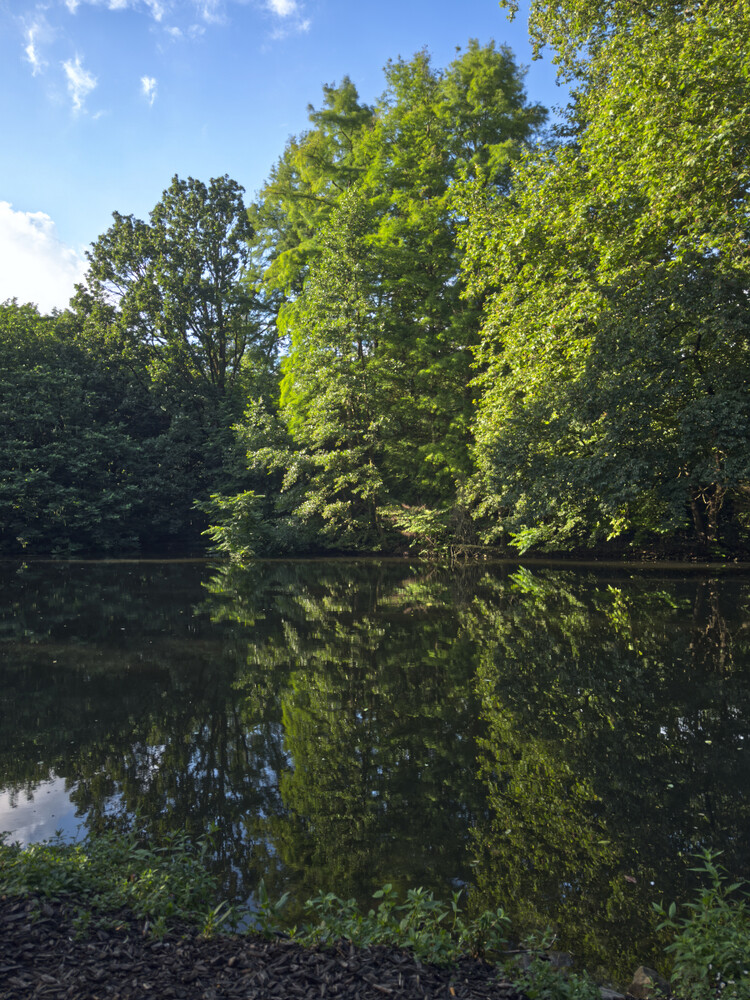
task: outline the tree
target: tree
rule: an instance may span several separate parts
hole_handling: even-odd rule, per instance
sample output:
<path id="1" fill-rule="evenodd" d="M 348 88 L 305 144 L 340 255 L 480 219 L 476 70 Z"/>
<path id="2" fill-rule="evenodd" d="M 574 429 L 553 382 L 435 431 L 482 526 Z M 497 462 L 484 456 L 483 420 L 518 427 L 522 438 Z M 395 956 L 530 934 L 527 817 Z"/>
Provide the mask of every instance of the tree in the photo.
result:
<path id="1" fill-rule="evenodd" d="M 92 247 L 84 286 L 79 287 L 77 301 L 80 311 L 91 314 L 95 305 L 102 309 L 114 306 L 108 318 L 122 344 L 147 356 L 153 377 L 175 379 L 185 386 L 191 386 L 214 399 L 223 399 L 240 387 L 253 354 L 268 354 L 268 334 L 260 323 L 252 281 L 250 241 L 253 235 L 244 204 L 242 187 L 225 175 L 206 184 L 189 177 L 185 182 L 176 176 L 150 215 L 150 223 L 114 212 L 114 224 Z"/>
<path id="2" fill-rule="evenodd" d="M 250 217 L 256 232 L 255 252 L 262 265 L 264 290 L 268 293 L 296 294 L 301 290 L 311 260 L 317 255 L 319 234 L 340 197 L 358 182 L 363 172 L 360 150 L 363 137 L 372 124 L 374 111 L 370 106 L 360 103 L 355 85 L 347 75 L 339 85 L 323 85 L 323 106 L 318 110 L 311 104 L 307 107 L 312 128 L 301 135 L 290 138 L 284 152 L 261 190 L 259 200 L 250 207 Z"/>
<path id="3" fill-rule="evenodd" d="M 290 349 L 282 364 L 281 409 L 297 451 L 292 460 L 304 478 L 306 486 L 296 515 L 317 528 L 323 541 L 340 548 L 379 549 L 383 544 L 382 508 L 388 503 L 388 489 L 383 479 L 383 425 L 388 419 L 388 397 L 398 390 L 398 380 L 388 376 L 388 362 L 376 351 L 380 324 L 378 258 L 367 240 L 372 222 L 368 204 L 351 192 L 337 206 L 319 239 L 322 248 L 301 296 L 282 311 L 282 330 L 289 331 Z"/>
<path id="4" fill-rule="evenodd" d="M 318 528 L 321 540 L 338 548 L 390 548 L 398 544 L 443 542 L 460 520 L 460 493 L 472 470 L 469 428 L 473 404 L 469 385 L 478 325 L 476 306 L 463 299 L 451 187 L 468 173 L 497 190 L 506 190 L 510 164 L 546 116 L 541 106 L 526 103 L 521 74 L 508 49 L 475 43 L 445 71 L 434 70 L 426 51 L 386 66 L 387 89 L 374 110 L 360 106 L 350 80 L 325 90 L 325 110 L 310 113 L 315 128 L 288 147 L 254 215 L 274 221 L 280 236 L 268 243 L 271 281 L 289 291 L 278 318 L 289 347 L 282 371 L 280 414 L 291 440 L 295 473 L 283 483 L 294 490 L 296 516 Z"/>
<path id="5" fill-rule="evenodd" d="M 69 312 L 41 317 L 33 306 L 20 306 L 12 300 L 0 307 L 0 552 L 120 551 L 163 540 L 170 532 L 172 493 L 163 476 L 163 416 L 121 359 L 97 357 L 77 335 L 76 319 Z"/>
<path id="6" fill-rule="evenodd" d="M 160 475 L 167 478 L 170 501 L 170 532 L 194 544 L 207 522 L 197 506 L 212 493 L 231 493 L 248 488 L 244 456 L 232 429 L 250 399 L 271 398 L 276 394 L 276 334 L 270 305 L 258 292 L 251 245 L 253 234 L 239 184 L 224 175 L 205 184 L 190 177 L 187 182 L 175 177 L 146 222 L 114 212 L 114 225 L 91 247 L 89 271 L 74 300 L 85 342 L 103 357 L 128 363 L 134 382 L 140 383 L 160 412 L 164 436 Z"/>
<path id="7" fill-rule="evenodd" d="M 463 205 L 470 222 L 463 238 L 465 269 L 472 292 L 488 296 L 479 359 L 485 368 L 478 387 L 484 391 L 475 427 L 486 501 L 498 512 L 499 529 L 523 548 L 536 544 L 555 549 L 620 537 L 628 541 L 680 534 L 709 547 L 719 541 L 734 543 L 749 526 L 750 458 L 746 430 L 750 409 L 750 360 L 747 145 L 750 138 L 750 89 L 744 56 L 750 37 L 750 6 L 742 1 L 727 9 L 708 4 L 688 16 L 664 15 L 656 27 L 651 13 L 608 22 L 586 65 L 573 145 L 531 155 L 515 175 L 513 199 L 495 199 L 475 190 Z"/>
<path id="8" fill-rule="evenodd" d="M 599 71 L 604 67 L 598 58 L 600 52 L 615 35 L 628 35 L 634 25 L 647 23 L 656 35 L 665 30 L 669 32 L 676 24 L 689 22 L 698 7 L 703 12 L 722 5 L 722 0 L 699 0 L 699 4 L 686 0 L 531 0 L 529 7 L 529 31 L 535 58 L 539 57 L 546 44 L 552 47 L 555 61 L 561 68 L 561 73 L 569 78 L 591 78 L 594 67 Z M 511 20 L 518 11 L 518 0 L 499 0 L 499 6 L 508 10 Z"/>

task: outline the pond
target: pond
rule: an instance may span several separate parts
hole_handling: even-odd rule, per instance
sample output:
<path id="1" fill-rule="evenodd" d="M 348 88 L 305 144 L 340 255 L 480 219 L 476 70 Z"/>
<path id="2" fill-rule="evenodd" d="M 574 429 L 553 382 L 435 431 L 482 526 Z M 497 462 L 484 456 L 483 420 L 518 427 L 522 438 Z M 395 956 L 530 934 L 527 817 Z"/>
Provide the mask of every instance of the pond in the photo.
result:
<path id="1" fill-rule="evenodd" d="M 0 563 L 0 828 L 23 842 L 138 822 L 157 843 L 175 828 L 210 838 L 214 861 L 233 897 L 249 898 L 262 877 L 272 898 L 291 890 L 290 918 L 319 889 L 366 901 L 381 884 L 428 887 L 444 899 L 461 887 L 472 911 L 503 904 L 518 934 L 552 925 L 559 930 L 558 945 L 600 976 L 625 984 L 636 965 L 659 963 L 652 901 L 684 900 L 691 892 L 692 854 L 704 847 L 720 849 L 732 874 L 750 878 L 750 575 L 740 571 L 659 567 L 474 564 L 449 570 L 403 561 L 311 561 L 226 564 L 134 561 Z"/>

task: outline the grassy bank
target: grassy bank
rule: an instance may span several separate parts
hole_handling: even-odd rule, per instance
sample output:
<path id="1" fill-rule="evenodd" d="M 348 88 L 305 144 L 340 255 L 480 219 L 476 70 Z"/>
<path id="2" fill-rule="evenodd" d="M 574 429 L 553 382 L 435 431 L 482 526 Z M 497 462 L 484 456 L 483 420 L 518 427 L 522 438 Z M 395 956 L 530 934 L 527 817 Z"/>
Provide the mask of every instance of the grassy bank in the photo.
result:
<path id="1" fill-rule="evenodd" d="M 283 921 L 285 898 L 273 902 L 260 883 L 254 907 L 240 908 L 220 899 L 220 886 L 208 871 L 205 845 L 195 845 L 177 833 L 165 847 L 150 848 L 135 834 L 107 834 L 75 843 L 54 839 L 25 848 L 0 840 L 0 896 L 68 900 L 76 909 L 74 925 L 78 936 L 85 938 L 93 927 L 104 926 L 125 908 L 143 923 L 144 931 L 158 938 L 175 924 L 188 924 L 205 937 L 243 927 L 269 938 L 282 933 L 307 946 L 332 944 L 344 938 L 359 948 L 378 945 L 410 949 L 421 961 L 449 966 L 468 955 L 490 961 L 531 1000 L 597 1000 L 600 991 L 589 976 L 557 968 L 548 958 L 555 941 L 548 929 L 517 942 L 502 907 L 469 920 L 461 909 L 459 892 L 445 904 L 423 889 L 411 889 L 402 900 L 388 884 L 374 894 L 372 908 L 366 911 L 332 893 L 322 893 L 306 902 L 306 923 L 290 929 Z M 673 993 L 687 1000 L 750 1000 L 750 899 L 742 883 L 730 882 L 712 851 L 702 853 L 696 868 L 705 884 L 682 912 L 673 904 L 659 908 L 662 930 L 671 941 L 665 948 L 664 970 L 670 974 Z"/>

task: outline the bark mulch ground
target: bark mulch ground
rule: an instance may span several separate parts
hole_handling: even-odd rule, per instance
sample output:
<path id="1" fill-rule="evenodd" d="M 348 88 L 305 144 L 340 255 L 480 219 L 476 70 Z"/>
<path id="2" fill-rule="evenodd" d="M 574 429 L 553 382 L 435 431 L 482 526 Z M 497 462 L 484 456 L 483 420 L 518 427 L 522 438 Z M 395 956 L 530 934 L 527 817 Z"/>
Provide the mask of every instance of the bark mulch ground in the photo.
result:
<path id="1" fill-rule="evenodd" d="M 356 949 L 344 943 L 334 948 L 305 949 L 287 940 L 268 941 L 252 936 L 218 935 L 206 940 L 188 926 L 173 929 L 159 941 L 150 936 L 146 927 L 126 911 L 114 914 L 106 929 L 92 928 L 78 941 L 73 921 L 78 908 L 73 904 L 31 898 L 0 899 L 0 1000 L 191 1000 L 319 1000 L 326 997 L 341 1000 L 421 1000 L 425 998 L 465 1000 L 521 1000 L 510 984 L 499 981 L 496 968 L 470 959 L 449 970 L 419 963 L 411 953 L 383 947 Z"/>

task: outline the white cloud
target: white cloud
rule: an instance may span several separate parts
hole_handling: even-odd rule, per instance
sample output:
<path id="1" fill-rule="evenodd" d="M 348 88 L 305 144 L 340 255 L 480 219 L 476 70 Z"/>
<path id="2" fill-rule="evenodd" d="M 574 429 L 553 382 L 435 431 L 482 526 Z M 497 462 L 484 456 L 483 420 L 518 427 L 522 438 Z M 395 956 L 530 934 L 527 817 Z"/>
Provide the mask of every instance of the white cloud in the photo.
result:
<path id="1" fill-rule="evenodd" d="M 42 312 L 49 312 L 53 307 L 65 308 L 73 293 L 75 284 L 82 279 L 87 263 L 83 255 L 62 243 L 57 237 L 54 221 L 46 213 L 15 211 L 9 202 L 0 201 L 0 301 L 15 297 L 21 302 L 35 302 Z"/>
<path id="2" fill-rule="evenodd" d="M 223 10 L 222 0 L 201 0 L 198 5 L 201 17 L 206 23 L 213 24 L 222 24 L 226 23 L 226 19 Z"/>
<path id="3" fill-rule="evenodd" d="M 271 12 L 282 18 L 288 17 L 299 13 L 299 5 L 296 0 L 268 0 L 268 7 Z"/>
<path id="4" fill-rule="evenodd" d="M 92 6 L 105 7 L 113 11 L 132 9 L 133 10 L 147 10 L 156 21 L 160 23 L 165 13 L 174 5 L 168 0 L 64 0 L 66 6 L 71 14 L 75 14 L 83 2 Z"/>
<path id="5" fill-rule="evenodd" d="M 141 92 L 148 102 L 152 107 L 156 97 L 157 89 L 157 81 L 155 77 L 143 76 L 141 79 Z"/>
<path id="6" fill-rule="evenodd" d="M 276 41 L 286 38 L 292 34 L 309 32 L 311 25 L 310 19 L 304 17 L 304 5 L 298 0 L 264 0 L 265 9 L 277 21 L 271 36 Z"/>
<path id="7" fill-rule="evenodd" d="M 64 0 L 65 5 L 73 15 L 83 3 L 95 7 L 104 7 L 114 12 L 129 10 L 147 15 L 162 26 L 167 33 L 174 38 L 189 36 L 195 38 L 202 33 L 194 22 L 195 17 L 202 23 L 208 25 L 225 25 L 230 19 L 230 8 L 234 5 L 242 6 L 251 3 L 282 23 L 283 27 L 277 27 L 273 37 L 284 37 L 292 33 L 309 31 L 310 21 L 304 17 L 304 0 Z M 169 21 L 169 25 L 165 24 L 165 19 Z"/>
<path id="8" fill-rule="evenodd" d="M 153 17 L 157 22 L 161 22 L 166 12 L 166 9 L 162 3 L 157 0 L 146 0 L 146 4 L 150 11 Z"/>
<path id="9" fill-rule="evenodd" d="M 26 31 L 27 44 L 24 50 L 28 61 L 31 65 L 32 69 L 32 74 L 35 76 L 41 72 L 45 65 L 44 61 L 40 57 L 36 47 L 36 41 L 37 31 L 35 26 Z"/>
<path id="10" fill-rule="evenodd" d="M 37 13 L 31 23 L 25 19 L 21 22 L 24 26 L 23 33 L 26 44 L 24 50 L 24 54 L 32 69 L 32 73 L 35 77 L 46 68 L 47 64 L 41 54 L 41 46 L 50 42 L 54 36 L 54 32 L 43 13 Z"/>
<path id="11" fill-rule="evenodd" d="M 87 96 L 97 85 L 97 79 L 81 65 L 80 57 L 76 56 L 75 61 L 67 60 L 62 64 L 67 78 L 68 88 L 73 104 L 73 110 L 77 113 L 83 110 L 83 105 Z"/>

